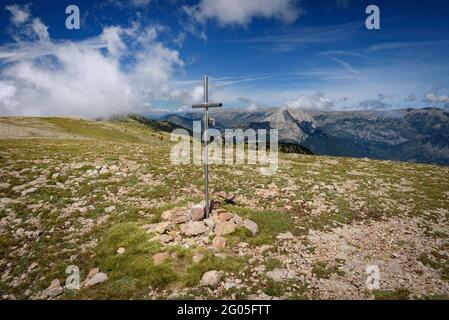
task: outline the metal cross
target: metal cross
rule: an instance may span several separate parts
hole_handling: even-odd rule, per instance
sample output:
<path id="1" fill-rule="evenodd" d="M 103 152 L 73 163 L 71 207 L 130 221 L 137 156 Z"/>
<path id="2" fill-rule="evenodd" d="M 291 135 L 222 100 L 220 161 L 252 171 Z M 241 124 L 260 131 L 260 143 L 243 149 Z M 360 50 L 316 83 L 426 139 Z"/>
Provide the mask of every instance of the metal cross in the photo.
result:
<path id="1" fill-rule="evenodd" d="M 204 108 L 204 120 L 203 118 L 204 126 L 204 144 L 205 142 L 204 151 L 204 160 L 205 182 L 205 215 L 208 219 L 210 211 L 209 207 L 208 186 L 208 145 L 209 141 L 208 134 L 208 127 L 209 123 L 208 110 L 210 108 L 215 108 L 222 107 L 222 103 L 209 103 L 208 98 L 208 77 L 206 74 L 203 81 L 204 91 L 204 102 L 201 104 L 196 104 L 192 105 L 192 108 Z"/>

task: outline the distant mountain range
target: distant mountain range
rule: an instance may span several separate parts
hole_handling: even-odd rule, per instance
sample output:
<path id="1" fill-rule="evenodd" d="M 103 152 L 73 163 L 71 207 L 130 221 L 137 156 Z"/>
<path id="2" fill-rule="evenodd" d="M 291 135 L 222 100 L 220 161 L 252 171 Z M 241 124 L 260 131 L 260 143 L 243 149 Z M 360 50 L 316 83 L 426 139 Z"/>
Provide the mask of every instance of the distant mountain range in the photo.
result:
<path id="1" fill-rule="evenodd" d="M 360 158 L 366 158 L 449 165 L 449 111 L 435 108 L 390 110 L 386 111 L 341 111 L 329 112 L 310 110 L 279 108 L 266 108 L 254 112 L 237 110 L 228 110 L 224 109 L 211 111 L 211 115 L 216 121 L 215 129 L 223 130 L 227 128 L 241 128 L 266 129 L 275 128 L 279 130 L 279 141 L 286 143 L 299 145 L 311 150 L 314 154 L 336 156 L 346 156 Z M 190 130 L 192 129 L 192 120 L 201 120 L 202 113 L 193 112 L 189 113 L 165 115 L 162 119 Z"/>

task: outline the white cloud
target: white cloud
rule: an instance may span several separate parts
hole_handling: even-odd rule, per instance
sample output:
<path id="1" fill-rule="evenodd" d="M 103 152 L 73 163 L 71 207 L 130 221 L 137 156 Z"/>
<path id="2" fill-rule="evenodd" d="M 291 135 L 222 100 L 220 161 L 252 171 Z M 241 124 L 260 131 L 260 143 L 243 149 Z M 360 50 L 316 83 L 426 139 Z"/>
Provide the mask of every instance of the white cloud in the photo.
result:
<path id="1" fill-rule="evenodd" d="M 199 22 L 204 22 L 208 19 L 215 19 L 220 25 L 229 25 L 233 24 L 240 25 L 246 25 L 252 21 L 252 19 L 257 17 L 264 18 L 274 18 L 286 22 L 291 22 L 295 21 L 302 11 L 296 4 L 295 0 L 247 0 L 243 1 L 239 0 L 201 0 L 197 6 L 188 7 L 184 7 L 186 12 Z"/>
<path id="2" fill-rule="evenodd" d="M 246 109 L 247 111 L 252 112 L 259 110 L 261 107 L 260 105 L 254 102 L 249 105 L 248 106 Z"/>
<path id="3" fill-rule="evenodd" d="M 431 106 L 439 106 L 449 107 L 449 95 L 445 94 L 440 95 L 437 89 L 435 89 L 425 95 L 424 103 L 425 102 Z"/>
<path id="4" fill-rule="evenodd" d="M 145 7 L 149 5 L 151 1 L 152 0 L 133 0 L 129 1 L 132 6 L 137 7 Z"/>
<path id="5" fill-rule="evenodd" d="M 333 57 L 331 59 L 338 63 L 339 64 L 345 69 L 349 72 L 355 75 L 358 75 L 359 73 L 358 71 L 353 68 L 350 64 L 346 62 L 341 59 Z"/>
<path id="6" fill-rule="evenodd" d="M 117 26 L 106 27 L 100 35 L 80 42 L 65 41 L 61 42 L 51 40 L 46 27 L 38 18 L 29 17 L 27 22 L 23 23 L 17 31 L 21 34 L 33 30 L 34 38 L 0 46 L 0 63 L 7 62 L 0 71 L 0 114 L 9 115 L 47 115 L 99 117 L 120 113 L 136 112 L 147 106 L 149 102 L 160 99 L 182 100 L 189 101 L 197 98 L 199 89 L 188 87 L 179 90 L 173 86 L 172 77 L 178 67 L 182 67 L 183 63 L 177 51 L 167 47 L 157 40 L 161 28 L 157 26 L 143 26 L 134 23 L 129 29 Z M 123 60 L 128 61 L 125 66 L 121 64 Z"/>
<path id="7" fill-rule="evenodd" d="M 31 29 L 40 41 L 48 41 L 49 39 L 48 27 L 42 23 L 40 19 L 38 18 L 34 18 L 31 24 Z"/>
<path id="8" fill-rule="evenodd" d="M 11 22 L 16 26 L 20 25 L 24 23 L 29 19 L 30 15 L 29 6 L 9 5 L 5 7 L 5 10 L 9 11 L 11 14 Z"/>
<path id="9" fill-rule="evenodd" d="M 390 50 L 403 50 L 414 49 L 433 48 L 444 47 L 449 45 L 449 40 L 436 40 L 434 41 L 427 41 L 405 42 L 397 42 L 381 43 L 372 46 L 367 50 L 373 52 L 377 51 Z"/>
<path id="10" fill-rule="evenodd" d="M 28 5 L 8 5 L 5 9 L 10 12 L 11 16 L 10 21 L 11 21 L 12 27 L 9 31 L 14 40 L 18 41 L 31 40 L 48 41 L 49 39 L 48 27 L 38 18 L 33 18 Z"/>
<path id="11" fill-rule="evenodd" d="M 319 91 L 311 95 L 302 94 L 298 99 L 286 103 L 286 106 L 290 108 L 308 109 L 323 110 L 331 110 L 335 108 L 336 102 L 334 99 L 324 96 L 326 95 L 322 92 Z"/>

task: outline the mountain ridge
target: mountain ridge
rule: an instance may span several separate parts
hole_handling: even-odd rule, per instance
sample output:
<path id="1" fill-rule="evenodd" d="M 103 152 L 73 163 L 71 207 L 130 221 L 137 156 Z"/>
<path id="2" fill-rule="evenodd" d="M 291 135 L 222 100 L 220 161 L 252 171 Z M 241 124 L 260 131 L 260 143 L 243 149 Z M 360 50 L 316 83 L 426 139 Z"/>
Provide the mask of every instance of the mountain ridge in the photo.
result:
<path id="1" fill-rule="evenodd" d="M 310 150 L 315 154 L 334 156 L 346 156 L 358 158 L 368 157 L 374 159 L 449 165 L 449 114 L 446 110 L 437 108 L 382 110 L 327 111 L 285 108 L 266 108 L 252 112 L 241 110 L 211 110 L 211 117 L 216 118 L 216 129 L 223 130 L 227 128 L 279 129 L 279 142 L 298 144 Z M 180 114 L 168 114 L 163 119 L 188 129 L 192 128 L 192 121 L 201 119 L 203 113 L 188 112 Z"/>

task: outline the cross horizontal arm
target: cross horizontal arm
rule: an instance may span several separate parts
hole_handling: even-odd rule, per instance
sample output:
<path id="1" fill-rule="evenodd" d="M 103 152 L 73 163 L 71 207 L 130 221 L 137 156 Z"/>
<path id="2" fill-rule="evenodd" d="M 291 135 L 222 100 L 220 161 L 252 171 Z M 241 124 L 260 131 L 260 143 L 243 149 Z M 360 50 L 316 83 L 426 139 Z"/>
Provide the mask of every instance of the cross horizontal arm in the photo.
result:
<path id="1" fill-rule="evenodd" d="M 222 107 L 222 103 L 203 103 L 199 104 L 196 104 L 192 105 L 192 108 L 207 108 L 205 107 L 211 108 L 215 108 Z"/>

